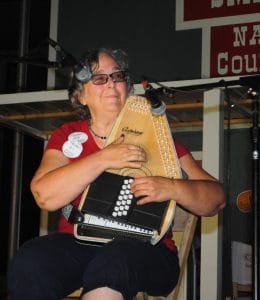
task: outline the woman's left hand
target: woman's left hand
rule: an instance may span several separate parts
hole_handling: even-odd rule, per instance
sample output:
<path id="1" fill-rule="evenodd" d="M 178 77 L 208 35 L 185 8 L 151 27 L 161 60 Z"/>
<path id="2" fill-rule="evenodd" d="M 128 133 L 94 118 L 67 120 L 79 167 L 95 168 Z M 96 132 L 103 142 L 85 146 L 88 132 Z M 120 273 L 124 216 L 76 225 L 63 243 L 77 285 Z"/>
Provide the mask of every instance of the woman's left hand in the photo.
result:
<path id="1" fill-rule="evenodd" d="M 134 195 L 136 198 L 141 197 L 143 197 L 139 200 L 138 200 L 137 204 L 143 204 L 151 202 L 161 202 L 166 201 L 171 199 L 172 195 L 173 181 L 170 179 L 165 177 L 157 176 L 146 176 L 148 177 L 143 177 L 135 178 L 131 186 L 131 190 Z"/>

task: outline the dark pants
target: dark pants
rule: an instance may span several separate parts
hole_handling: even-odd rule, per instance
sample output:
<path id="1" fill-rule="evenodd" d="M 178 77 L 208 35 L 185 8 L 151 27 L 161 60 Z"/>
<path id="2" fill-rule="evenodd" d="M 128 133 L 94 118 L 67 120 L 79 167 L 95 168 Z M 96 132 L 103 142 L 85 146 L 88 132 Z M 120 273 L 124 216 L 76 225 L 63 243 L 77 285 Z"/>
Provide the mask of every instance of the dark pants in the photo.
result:
<path id="1" fill-rule="evenodd" d="M 117 240 L 101 246 L 85 245 L 76 242 L 72 235 L 59 233 L 40 237 L 25 243 L 20 249 L 9 266 L 9 291 L 11 300 L 59 300 L 80 287 L 84 287 L 84 293 L 99 287 L 109 287 L 122 293 L 125 299 L 131 299 L 139 291 L 144 291 L 151 295 L 166 295 L 173 289 L 177 282 L 179 271 L 177 254 L 169 250 L 163 245 L 159 245 L 153 246 L 147 243 L 132 239 Z"/>

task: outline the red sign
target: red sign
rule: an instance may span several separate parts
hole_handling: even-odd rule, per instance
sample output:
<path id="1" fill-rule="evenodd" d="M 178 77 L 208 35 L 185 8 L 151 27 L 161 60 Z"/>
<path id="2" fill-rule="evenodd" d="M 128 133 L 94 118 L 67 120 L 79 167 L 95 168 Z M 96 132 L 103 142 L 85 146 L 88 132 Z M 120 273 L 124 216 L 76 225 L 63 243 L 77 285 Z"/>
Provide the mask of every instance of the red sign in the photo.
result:
<path id="1" fill-rule="evenodd" d="M 260 73 L 260 23 L 248 23 L 246 24 L 242 24 L 225 26 L 211 27 L 211 43 L 210 47 L 211 51 L 210 77 L 229 76 L 244 74 Z"/>
<path id="2" fill-rule="evenodd" d="M 217 18 L 229 16 L 233 16 L 258 13 L 260 12 L 260 0 L 184 0 L 184 21 L 200 20 L 204 19 L 213 18 Z"/>

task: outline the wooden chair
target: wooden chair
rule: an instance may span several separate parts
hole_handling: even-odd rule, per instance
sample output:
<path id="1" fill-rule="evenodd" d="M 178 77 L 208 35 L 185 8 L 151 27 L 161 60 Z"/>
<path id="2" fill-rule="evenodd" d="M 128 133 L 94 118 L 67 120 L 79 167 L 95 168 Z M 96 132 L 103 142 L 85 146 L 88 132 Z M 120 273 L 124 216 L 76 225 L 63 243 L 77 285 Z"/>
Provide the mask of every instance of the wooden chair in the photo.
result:
<path id="1" fill-rule="evenodd" d="M 66 297 L 62 299 L 65 300 L 80 299 L 81 291 L 83 289 L 79 288 L 81 289 L 76 290 L 72 293 Z"/>
<path id="2" fill-rule="evenodd" d="M 174 290 L 166 297 L 159 297 L 149 296 L 143 292 L 138 293 L 134 300 L 177 300 L 181 285 L 182 285 L 184 276 L 183 277 L 186 266 L 189 254 L 196 227 L 198 217 L 194 216 L 193 214 L 189 213 L 178 206 L 176 206 L 176 210 L 174 220 L 173 233 L 173 237 L 175 241 L 179 251 L 180 276 L 177 284 Z M 64 299 L 65 300 L 79 299 L 80 294 L 80 290 L 78 290 L 73 293 Z"/>
<path id="3" fill-rule="evenodd" d="M 246 285 L 233 282 L 233 300 L 253 300 L 253 292 L 252 285 L 250 284 Z"/>
<path id="4" fill-rule="evenodd" d="M 165 299 L 170 300 L 176 300 L 178 297 L 180 288 L 183 282 L 184 275 L 185 269 L 187 265 L 187 262 L 191 247 L 195 231 L 198 219 L 198 217 L 188 212 L 177 206 L 176 211 L 174 222 L 173 231 L 173 237 L 178 247 L 179 253 L 180 274 L 178 282 L 175 288 L 169 296 Z"/>
<path id="5" fill-rule="evenodd" d="M 183 283 L 184 275 L 185 270 L 194 235 L 198 218 L 198 217 L 184 210 L 178 206 L 176 206 L 176 210 L 175 214 L 173 230 L 173 237 L 176 244 L 178 248 L 179 254 L 180 274 L 178 282 L 174 290 L 166 297 L 161 297 L 149 296 L 143 293 L 139 293 L 134 300 L 177 300 L 179 295 L 180 289 Z"/>

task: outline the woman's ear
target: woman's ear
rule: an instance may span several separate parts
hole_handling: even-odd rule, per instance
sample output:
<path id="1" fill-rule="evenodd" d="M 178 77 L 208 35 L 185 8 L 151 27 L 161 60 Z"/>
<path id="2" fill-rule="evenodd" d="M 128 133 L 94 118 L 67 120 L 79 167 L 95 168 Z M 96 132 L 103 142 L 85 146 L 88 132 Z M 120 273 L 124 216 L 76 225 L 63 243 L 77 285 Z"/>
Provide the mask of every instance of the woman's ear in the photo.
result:
<path id="1" fill-rule="evenodd" d="M 80 103 L 85 106 L 86 104 L 87 106 L 87 96 L 85 90 L 83 89 L 80 93 L 79 91 L 78 98 Z"/>

